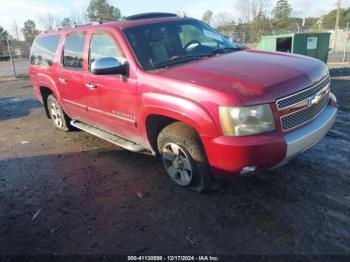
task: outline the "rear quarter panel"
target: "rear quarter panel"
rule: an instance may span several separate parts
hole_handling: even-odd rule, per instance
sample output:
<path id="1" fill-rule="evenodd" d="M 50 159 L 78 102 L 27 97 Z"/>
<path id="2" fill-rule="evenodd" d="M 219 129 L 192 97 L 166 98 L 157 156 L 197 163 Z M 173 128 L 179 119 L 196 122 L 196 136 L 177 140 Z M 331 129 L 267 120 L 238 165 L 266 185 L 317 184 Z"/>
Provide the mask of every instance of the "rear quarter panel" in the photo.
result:
<path id="1" fill-rule="evenodd" d="M 50 89 L 62 105 L 61 97 L 56 80 L 57 78 L 57 74 L 59 67 L 62 45 L 63 47 L 63 38 L 61 34 L 57 32 L 53 33 L 40 35 L 36 38 L 52 35 L 61 35 L 52 66 L 48 67 L 44 66 L 30 64 L 29 69 L 29 75 L 33 85 L 33 89 L 34 93 L 38 100 L 42 101 L 42 97 L 40 91 L 41 88 L 45 87 Z"/>

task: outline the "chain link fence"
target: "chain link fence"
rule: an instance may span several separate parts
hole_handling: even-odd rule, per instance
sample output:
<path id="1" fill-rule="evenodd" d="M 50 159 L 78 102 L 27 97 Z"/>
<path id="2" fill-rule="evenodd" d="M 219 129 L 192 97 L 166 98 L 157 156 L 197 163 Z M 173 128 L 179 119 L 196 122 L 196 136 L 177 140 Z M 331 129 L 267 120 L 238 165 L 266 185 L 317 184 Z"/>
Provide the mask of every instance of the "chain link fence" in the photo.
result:
<path id="1" fill-rule="evenodd" d="M 347 24 L 347 26 L 340 29 L 337 34 L 337 38 L 335 38 L 335 33 L 333 30 L 331 33 L 331 37 L 330 42 L 332 46 L 332 49 L 330 53 L 329 60 L 331 62 L 350 62 L 350 33 L 349 24 Z"/>
<path id="2" fill-rule="evenodd" d="M 29 63 L 30 44 L 29 44 L 24 41 L 10 40 L 8 41 L 4 40 L 0 42 L 0 77 L 5 77 L 14 76 L 18 77 L 28 75 Z"/>
<path id="3" fill-rule="evenodd" d="M 338 31 L 336 35 L 335 28 L 334 24 L 307 24 L 303 27 L 297 23 L 293 24 L 289 27 L 284 29 L 278 29 L 271 27 L 255 28 L 252 26 L 245 26 L 244 30 L 240 29 L 238 30 L 232 29 L 234 30 L 219 30 L 223 34 L 232 37 L 234 41 L 248 47 L 253 49 L 256 48 L 261 39 L 262 35 L 270 35 L 285 34 L 307 32 L 307 33 L 314 32 L 328 32 L 332 35 L 330 36 L 329 55 L 329 63 L 350 63 L 350 21 L 341 23 Z"/>

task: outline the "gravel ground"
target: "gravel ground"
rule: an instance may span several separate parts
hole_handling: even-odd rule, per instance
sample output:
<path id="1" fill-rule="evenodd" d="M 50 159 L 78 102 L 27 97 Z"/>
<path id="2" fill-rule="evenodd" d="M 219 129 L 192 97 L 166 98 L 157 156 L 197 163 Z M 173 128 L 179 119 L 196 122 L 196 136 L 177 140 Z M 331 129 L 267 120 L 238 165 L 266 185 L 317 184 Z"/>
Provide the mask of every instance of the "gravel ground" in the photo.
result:
<path id="1" fill-rule="evenodd" d="M 43 108 L 33 97 L 29 80 L 24 78 L 16 80 L 1 78 L 0 84 L 0 255 L 38 255 L 42 254 L 73 255 L 150 254 L 214 254 L 218 255 L 249 254 L 350 255 L 350 73 L 350 68 L 332 69 L 332 90 L 338 97 L 340 109 L 336 124 L 321 142 L 290 163 L 263 176 L 232 181 L 219 191 L 208 194 L 199 194 L 177 187 L 166 176 L 159 160 L 147 155 L 128 152 L 83 132 L 64 133 L 54 129 L 45 116 Z"/>

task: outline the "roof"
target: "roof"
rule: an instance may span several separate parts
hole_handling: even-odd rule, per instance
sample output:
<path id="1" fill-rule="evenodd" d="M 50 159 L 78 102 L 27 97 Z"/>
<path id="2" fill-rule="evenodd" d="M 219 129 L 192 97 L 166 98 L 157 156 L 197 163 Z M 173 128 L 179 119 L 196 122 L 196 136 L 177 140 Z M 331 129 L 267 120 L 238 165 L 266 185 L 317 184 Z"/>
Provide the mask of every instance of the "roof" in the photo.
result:
<path id="1" fill-rule="evenodd" d="M 128 20 L 132 20 L 147 19 L 153 18 L 168 17 L 177 17 L 177 15 L 172 13 L 152 12 L 154 13 L 145 13 L 129 16 L 124 19 Z"/>
<path id="2" fill-rule="evenodd" d="M 133 20 L 128 20 L 113 22 L 108 22 L 103 24 L 112 24 L 122 30 L 128 28 L 144 25 L 151 24 L 166 22 L 172 21 L 185 20 L 189 18 L 185 18 L 176 16 L 174 17 L 167 17 L 153 18 L 149 18 Z"/>
<path id="3" fill-rule="evenodd" d="M 41 33 L 40 36 L 51 34 L 56 34 L 60 32 L 67 32 L 74 31 L 77 29 L 88 29 L 92 27 L 105 26 L 112 26 L 116 27 L 121 30 L 138 26 L 167 22 L 183 20 L 192 20 L 192 18 L 188 18 L 176 16 L 166 16 L 166 17 L 144 18 L 132 20 L 113 21 L 101 23 L 93 23 L 81 25 L 79 25 L 71 27 L 65 27 L 47 32 Z"/>

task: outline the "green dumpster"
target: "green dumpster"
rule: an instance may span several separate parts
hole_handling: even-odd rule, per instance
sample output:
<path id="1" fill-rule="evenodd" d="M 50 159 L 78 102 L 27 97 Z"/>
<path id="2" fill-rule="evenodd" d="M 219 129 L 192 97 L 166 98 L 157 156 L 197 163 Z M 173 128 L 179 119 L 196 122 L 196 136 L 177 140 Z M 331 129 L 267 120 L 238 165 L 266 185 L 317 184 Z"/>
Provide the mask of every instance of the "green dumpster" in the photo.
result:
<path id="1" fill-rule="evenodd" d="M 330 33 L 292 33 L 290 34 L 284 34 L 263 36 L 260 42 L 257 46 L 258 50 L 272 51 L 287 52 L 309 56 L 320 59 L 326 64 L 328 60 L 329 45 L 330 39 Z"/>

